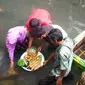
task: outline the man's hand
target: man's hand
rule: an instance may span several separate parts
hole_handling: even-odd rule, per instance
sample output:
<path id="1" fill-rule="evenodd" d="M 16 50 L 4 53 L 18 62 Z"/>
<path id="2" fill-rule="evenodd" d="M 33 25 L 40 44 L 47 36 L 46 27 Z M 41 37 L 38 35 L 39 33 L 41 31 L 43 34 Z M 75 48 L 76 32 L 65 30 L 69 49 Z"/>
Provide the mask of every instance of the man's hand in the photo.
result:
<path id="1" fill-rule="evenodd" d="M 56 85 L 62 85 L 62 80 L 63 78 L 59 76 L 56 82 Z"/>
<path id="2" fill-rule="evenodd" d="M 43 64 L 45 67 L 48 61 L 47 60 L 43 62 Z"/>

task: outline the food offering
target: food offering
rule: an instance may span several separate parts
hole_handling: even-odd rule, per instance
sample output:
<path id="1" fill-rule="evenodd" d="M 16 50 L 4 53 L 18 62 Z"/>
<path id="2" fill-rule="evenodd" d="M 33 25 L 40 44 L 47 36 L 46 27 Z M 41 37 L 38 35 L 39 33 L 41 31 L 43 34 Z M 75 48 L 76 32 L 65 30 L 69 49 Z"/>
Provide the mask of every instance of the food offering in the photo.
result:
<path id="1" fill-rule="evenodd" d="M 34 47 L 32 47 L 28 49 L 27 50 L 21 57 L 18 61 L 18 65 L 22 67 L 24 67 L 22 68 L 28 71 L 31 71 L 39 69 L 43 64 L 44 60 L 44 57 L 42 53 L 41 52 L 37 52 L 39 51 Z"/>

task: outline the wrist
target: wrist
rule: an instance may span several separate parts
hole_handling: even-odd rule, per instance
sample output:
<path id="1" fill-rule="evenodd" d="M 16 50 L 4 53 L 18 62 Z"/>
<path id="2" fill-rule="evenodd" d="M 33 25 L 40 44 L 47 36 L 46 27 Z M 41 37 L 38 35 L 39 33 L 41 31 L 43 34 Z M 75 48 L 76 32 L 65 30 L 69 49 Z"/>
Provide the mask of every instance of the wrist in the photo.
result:
<path id="1" fill-rule="evenodd" d="M 60 77 L 62 77 L 63 78 L 66 72 L 66 70 L 61 70 Z"/>
<path id="2" fill-rule="evenodd" d="M 14 66 L 14 61 L 12 59 L 10 62 L 10 68 L 13 68 Z"/>
<path id="3" fill-rule="evenodd" d="M 12 63 L 13 63 L 13 60 L 9 61 Z"/>
<path id="4" fill-rule="evenodd" d="M 62 81 L 63 77 L 61 76 L 57 77 L 60 78 Z"/>
<path id="5" fill-rule="evenodd" d="M 48 61 L 49 60 L 45 60 L 46 64 Z"/>

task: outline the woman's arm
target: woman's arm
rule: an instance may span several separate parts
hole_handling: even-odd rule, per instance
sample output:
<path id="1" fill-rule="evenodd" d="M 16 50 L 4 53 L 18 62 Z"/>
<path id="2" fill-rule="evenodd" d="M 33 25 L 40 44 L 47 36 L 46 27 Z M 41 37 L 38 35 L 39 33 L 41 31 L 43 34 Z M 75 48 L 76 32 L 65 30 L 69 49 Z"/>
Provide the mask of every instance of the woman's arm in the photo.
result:
<path id="1" fill-rule="evenodd" d="M 14 68 L 14 53 L 16 44 L 9 44 L 8 48 L 7 46 L 9 55 L 10 61 L 10 68 Z"/>
<path id="2" fill-rule="evenodd" d="M 32 46 L 33 38 L 31 35 L 32 34 L 29 34 L 29 38 L 28 47 L 29 48 Z"/>

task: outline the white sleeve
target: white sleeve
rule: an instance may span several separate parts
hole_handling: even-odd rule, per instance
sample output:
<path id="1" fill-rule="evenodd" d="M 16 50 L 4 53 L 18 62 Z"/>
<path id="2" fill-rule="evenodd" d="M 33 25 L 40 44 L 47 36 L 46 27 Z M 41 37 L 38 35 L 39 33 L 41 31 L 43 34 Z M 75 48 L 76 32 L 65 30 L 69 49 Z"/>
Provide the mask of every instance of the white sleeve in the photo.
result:
<path id="1" fill-rule="evenodd" d="M 64 29 L 60 26 L 55 24 L 51 24 L 51 25 L 54 29 L 58 29 L 62 32 L 63 36 L 63 39 L 67 37 L 68 37 L 68 35 Z"/>

